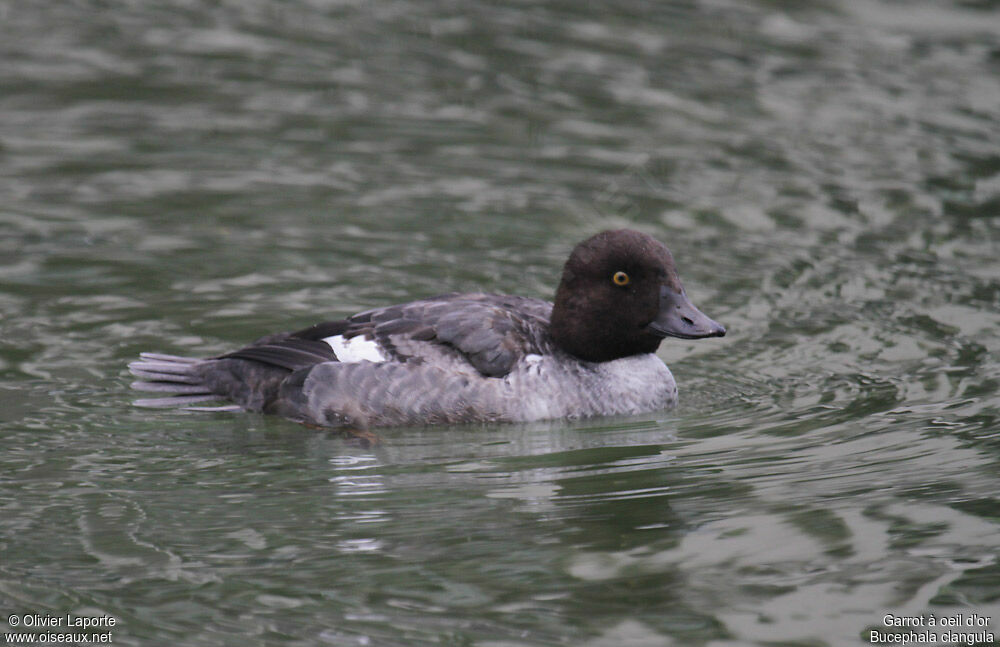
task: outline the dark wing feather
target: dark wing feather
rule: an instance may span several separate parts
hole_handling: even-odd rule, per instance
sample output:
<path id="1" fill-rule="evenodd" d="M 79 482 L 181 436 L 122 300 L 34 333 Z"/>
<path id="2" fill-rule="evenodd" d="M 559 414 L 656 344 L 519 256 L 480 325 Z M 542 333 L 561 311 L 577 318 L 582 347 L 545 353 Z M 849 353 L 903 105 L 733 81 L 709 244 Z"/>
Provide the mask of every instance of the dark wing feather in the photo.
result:
<path id="1" fill-rule="evenodd" d="M 324 342 L 298 338 L 291 336 L 276 339 L 270 338 L 263 343 L 246 347 L 231 353 L 220 356 L 218 359 L 241 359 L 250 360 L 293 371 L 327 361 L 337 361 L 337 357 L 331 347 Z"/>
<path id="2" fill-rule="evenodd" d="M 381 348 L 397 360 L 428 359 L 434 347 L 447 347 L 459 352 L 480 374 L 500 378 L 508 373 L 519 358 L 532 353 L 543 353 L 551 349 L 548 327 L 551 304 L 531 298 L 486 294 L 448 294 L 408 303 L 363 312 L 343 320 L 319 324 L 292 334 L 291 338 L 317 341 L 333 335 L 343 335 L 346 339 L 362 335 L 378 342 Z M 421 357 L 414 344 L 407 343 L 405 353 L 396 348 L 403 342 L 427 342 L 428 357 Z"/>
<path id="3" fill-rule="evenodd" d="M 306 340 L 319 341 L 328 337 L 344 334 L 350 324 L 349 320 L 344 319 L 320 323 L 299 331 L 292 333 L 288 336 Z"/>

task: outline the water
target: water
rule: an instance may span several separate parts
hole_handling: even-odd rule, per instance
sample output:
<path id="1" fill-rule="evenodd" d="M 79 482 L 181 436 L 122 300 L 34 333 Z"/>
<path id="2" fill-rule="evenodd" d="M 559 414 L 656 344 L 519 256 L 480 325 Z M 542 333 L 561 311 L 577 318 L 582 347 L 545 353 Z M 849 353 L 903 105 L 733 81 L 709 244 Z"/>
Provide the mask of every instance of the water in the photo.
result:
<path id="1" fill-rule="evenodd" d="M 1000 616 L 1000 500 L 1000 12 L 994 2 L 775 2 L 463 3 L 216 2 L 0 2 L 0 610 L 8 614 L 114 616 L 113 643 L 127 645 L 864 645 L 886 616 L 984 617 L 996 635 Z M 123 365 L 143 350 L 213 355 L 269 332 L 443 291 L 483 289 L 550 297 L 566 252 L 589 233 L 618 225 L 642 228 L 672 246 L 693 301 L 731 330 L 725 339 L 665 343 L 661 351 L 682 387 L 679 409 L 633 418 L 529 425 L 389 430 L 375 449 L 279 419 L 134 410 Z"/>

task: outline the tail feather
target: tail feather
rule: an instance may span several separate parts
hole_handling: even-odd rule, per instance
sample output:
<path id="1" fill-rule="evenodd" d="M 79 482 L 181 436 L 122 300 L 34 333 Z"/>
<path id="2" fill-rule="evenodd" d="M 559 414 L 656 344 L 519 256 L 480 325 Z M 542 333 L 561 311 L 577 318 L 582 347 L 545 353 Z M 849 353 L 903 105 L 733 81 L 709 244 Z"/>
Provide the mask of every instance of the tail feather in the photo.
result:
<path id="1" fill-rule="evenodd" d="M 187 411 L 210 412 L 241 412 L 245 410 L 238 405 L 232 404 L 231 405 L 213 406 L 194 406 L 184 407 L 183 409 Z"/>
<path id="2" fill-rule="evenodd" d="M 143 360 L 139 360 L 129 364 L 129 368 L 133 371 L 143 371 L 153 373 L 160 373 L 172 375 L 185 375 L 189 374 L 195 365 L 170 362 Z"/>
<path id="3" fill-rule="evenodd" d="M 160 398 L 137 399 L 133 403 L 135 406 L 149 408 L 181 408 L 186 405 L 221 399 L 213 394 L 191 396 L 178 395 Z"/>
<path id="4" fill-rule="evenodd" d="M 131 383 L 131 388 L 141 391 L 166 393 L 185 394 L 192 395 L 197 394 L 204 395 L 211 394 L 211 391 L 207 390 L 205 386 L 197 383 L 189 382 L 180 382 L 176 383 L 164 381 L 136 381 Z"/>
<path id="5" fill-rule="evenodd" d="M 157 360 L 167 362 L 192 365 L 198 363 L 203 360 L 196 358 L 179 356 L 167 354 L 148 352 L 140 352 L 140 358 L 144 360 Z"/>
<path id="6" fill-rule="evenodd" d="M 191 384 L 198 384 L 201 380 L 198 376 L 179 373 L 169 373 L 145 370 L 137 366 L 140 363 L 136 362 L 129 365 L 130 371 L 134 376 L 141 378 L 147 382 L 171 382 Z M 143 384 L 143 381 L 138 384 Z"/>
<path id="7" fill-rule="evenodd" d="M 203 360 L 157 353 L 140 353 L 140 359 L 129 364 L 129 371 L 140 380 L 132 382 L 131 387 L 136 390 L 164 394 L 164 397 L 144 398 L 135 400 L 133 404 L 140 407 L 155 408 L 178 408 L 200 411 L 241 411 L 242 407 L 232 404 L 217 406 L 191 406 L 199 403 L 224 400 L 222 396 L 216 394 L 204 380 L 203 374 L 196 369 Z"/>

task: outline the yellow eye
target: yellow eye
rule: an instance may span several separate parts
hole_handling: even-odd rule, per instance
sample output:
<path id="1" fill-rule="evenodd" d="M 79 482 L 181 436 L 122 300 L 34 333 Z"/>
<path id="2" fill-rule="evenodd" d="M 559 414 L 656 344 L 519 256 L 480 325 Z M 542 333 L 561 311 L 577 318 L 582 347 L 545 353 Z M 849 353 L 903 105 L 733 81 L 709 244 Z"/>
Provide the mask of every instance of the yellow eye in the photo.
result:
<path id="1" fill-rule="evenodd" d="M 624 286 L 629 284 L 630 278 L 628 274 L 622 271 L 618 271 L 613 275 L 612 279 L 615 284 L 619 286 Z"/>

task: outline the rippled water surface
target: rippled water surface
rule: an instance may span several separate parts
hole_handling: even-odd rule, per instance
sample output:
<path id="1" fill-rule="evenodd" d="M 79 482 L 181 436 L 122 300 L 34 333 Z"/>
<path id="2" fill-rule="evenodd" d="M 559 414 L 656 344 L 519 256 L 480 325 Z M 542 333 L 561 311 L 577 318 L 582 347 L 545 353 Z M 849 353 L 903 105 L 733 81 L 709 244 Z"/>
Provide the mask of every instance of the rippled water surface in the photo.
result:
<path id="1" fill-rule="evenodd" d="M 765 1 L 466 3 L 288 1 L 134 2 L 0 2 L 0 610 L 9 615 L 113 616 L 115 645 L 831 645 L 865 644 L 887 615 L 983 616 L 1000 636 L 1000 11 L 995 2 Z M 267 333 L 442 291 L 485 289 L 549 298 L 571 245 L 601 228 L 642 228 L 671 246 L 694 302 L 731 330 L 725 339 L 665 343 L 660 352 L 681 383 L 678 409 L 634 418 L 508 426 L 393 429 L 374 447 L 274 418 L 134 409 L 124 365 L 142 350 L 211 356 Z"/>

